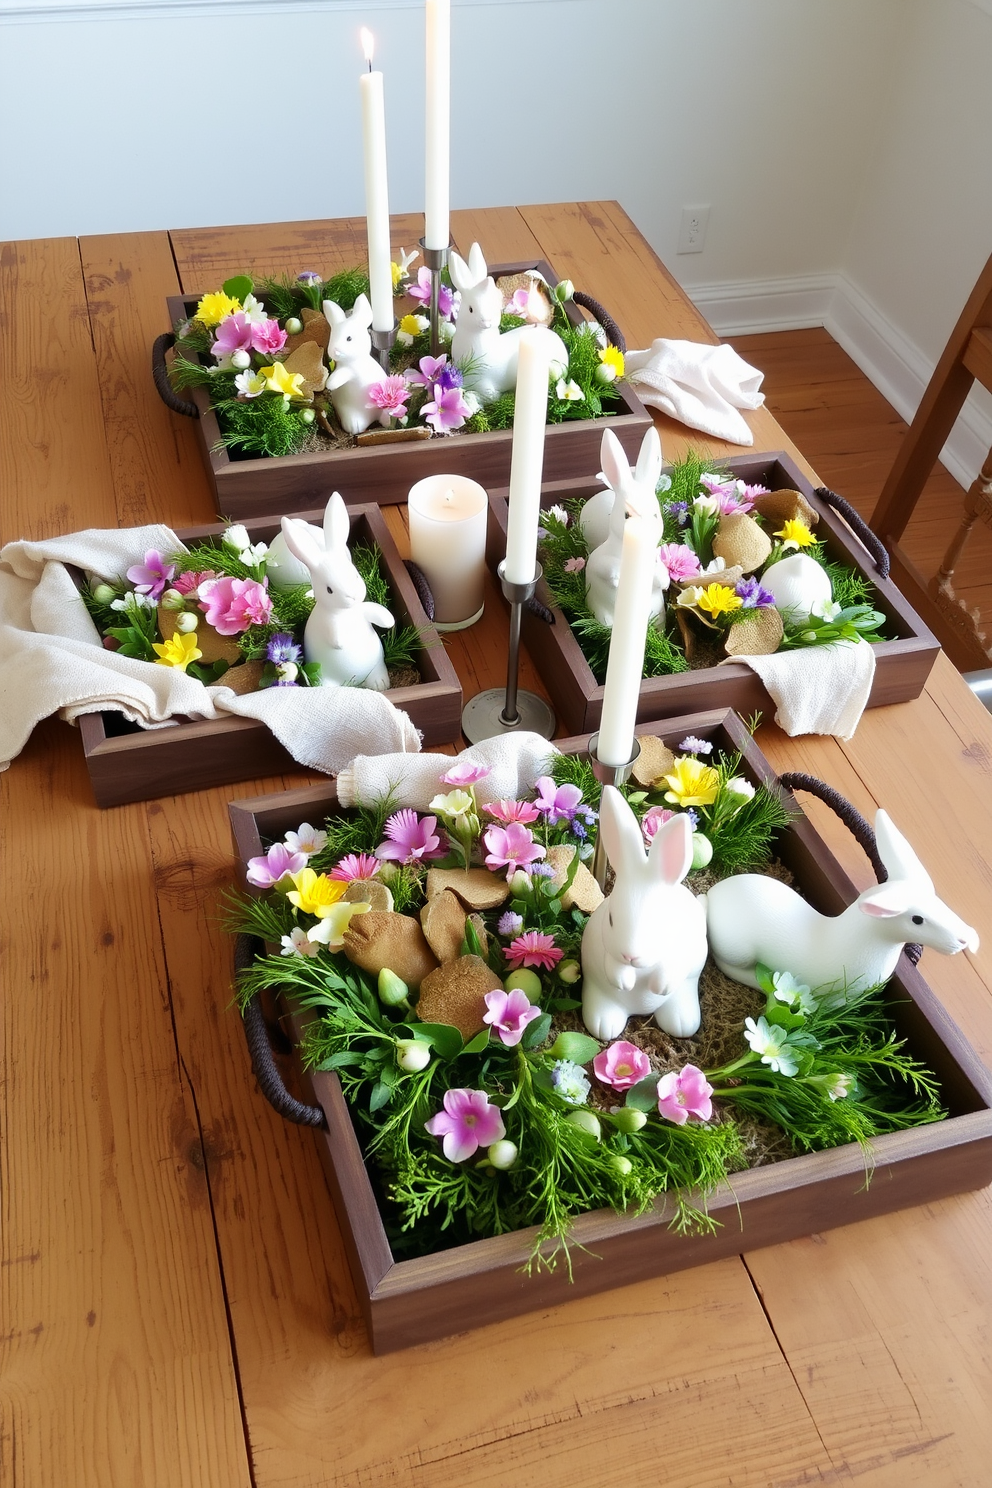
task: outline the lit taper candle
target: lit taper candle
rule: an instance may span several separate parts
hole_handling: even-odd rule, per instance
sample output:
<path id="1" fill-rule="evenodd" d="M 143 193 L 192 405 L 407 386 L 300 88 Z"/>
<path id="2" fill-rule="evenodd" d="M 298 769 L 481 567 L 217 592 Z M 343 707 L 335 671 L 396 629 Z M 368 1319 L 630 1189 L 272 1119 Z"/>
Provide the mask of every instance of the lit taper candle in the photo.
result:
<path id="1" fill-rule="evenodd" d="M 425 248 L 431 250 L 447 249 L 449 242 L 450 22 L 450 0 L 426 0 L 426 136 Z"/>
<path id="2" fill-rule="evenodd" d="M 368 69 L 360 78 L 361 104 L 370 294 L 373 315 L 372 330 L 382 332 L 391 331 L 394 324 L 384 111 L 383 79 L 381 71 L 372 71 L 374 40 L 368 29 L 362 28 L 361 38 Z"/>
<path id="3" fill-rule="evenodd" d="M 634 732 L 643 668 L 646 634 L 650 616 L 653 579 L 657 553 L 654 530 L 639 517 L 626 519 L 598 742 L 596 752 L 600 762 L 612 768 L 620 768 L 629 762 L 634 751 Z"/>
<path id="4" fill-rule="evenodd" d="M 548 396 L 549 360 L 545 332 L 531 328 L 521 331 L 516 385 L 508 505 L 507 543 L 504 576 L 512 583 L 528 583 L 535 578 L 537 558 L 537 542 Z"/>

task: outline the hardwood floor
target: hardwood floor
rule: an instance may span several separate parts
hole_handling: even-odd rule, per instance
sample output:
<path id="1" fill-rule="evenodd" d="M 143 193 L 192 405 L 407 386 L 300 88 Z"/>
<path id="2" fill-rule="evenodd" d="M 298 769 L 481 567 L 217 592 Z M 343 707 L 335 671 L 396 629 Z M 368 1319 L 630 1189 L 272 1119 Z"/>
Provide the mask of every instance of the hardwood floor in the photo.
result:
<path id="1" fill-rule="evenodd" d="M 806 455 L 823 480 L 869 518 L 907 426 L 843 350 L 822 327 L 805 330 L 731 337 L 731 344 L 751 364 L 765 371 L 764 389 L 769 410 Z M 902 543 L 906 554 L 927 580 L 936 572 L 960 516 L 963 489 L 940 464 L 930 478 Z M 986 629 L 992 633 L 992 534 L 980 522 L 975 528 L 956 571 L 955 588 L 971 607 L 977 606 L 989 622 Z"/>

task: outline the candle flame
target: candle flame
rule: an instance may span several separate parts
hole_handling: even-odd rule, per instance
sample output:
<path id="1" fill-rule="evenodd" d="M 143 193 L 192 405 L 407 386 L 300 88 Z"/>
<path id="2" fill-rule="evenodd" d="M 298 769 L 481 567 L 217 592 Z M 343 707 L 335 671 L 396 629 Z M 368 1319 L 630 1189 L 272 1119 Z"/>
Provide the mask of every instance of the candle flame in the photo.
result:
<path id="1" fill-rule="evenodd" d="M 372 33 L 368 29 L 363 27 L 360 33 L 365 60 L 371 70 L 374 53 L 374 38 Z"/>

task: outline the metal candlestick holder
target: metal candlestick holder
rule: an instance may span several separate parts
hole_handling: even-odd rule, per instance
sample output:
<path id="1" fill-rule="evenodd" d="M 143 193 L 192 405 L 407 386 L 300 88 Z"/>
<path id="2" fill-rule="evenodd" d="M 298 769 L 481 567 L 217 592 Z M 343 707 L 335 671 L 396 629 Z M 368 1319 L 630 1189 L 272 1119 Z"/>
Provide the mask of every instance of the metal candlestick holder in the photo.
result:
<path id="1" fill-rule="evenodd" d="M 383 331 L 372 329 L 370 333 L 373 352 L 386 374 L 389 375 L 390 369 L 390 351 L 396 339 L 398 327 L 395 319 L 391 329 Z"/>
<path id="2" fill-rule="evenodd" d="M 617 787 L 627 783 L 640 752 L 640 744 L 635 738 L 633 742 L 634 751 L 629 760 L 619 767 L 605 764 L 598 757 L 599 732 L 591 735 L 588 744 L 588 757 L 591 768 L 597 780 L 604 785 L 608 784 Z M 605 892 L 609 860 L 602 839 L 601 833 L 597 830 L 592 866 L 592 872 L 601 889 Z"/>
<path id="3" fill-rule="evenodd" d="M 536 694 L 518 689 L 519 652 L 523 607 L 534 593 L 543 573 L 541 565 L 537 563 L 534 579 L 525 583 L 516 583 L 505 579 L 503 562 L 498 570 L 503 593 L 510 605 L 510 625 L 506 691 L 496 688 L 477 694 L 464 708 L 461 721 L 463 734 L 472 743 L 504 733 L 531 731 L 549 739 L 554 735 L 556 717 L 546 702 Z"/>
<path id="4" fill-rule="evenodd" d="M 428 248 L 423 237 L 419 241 L 423 254 L 424 262 L 431 274 L 431 289 L 429 311 L 431 347 L 431 355 L 436 357 L 440 354 L 442 345 L 440 326 L 439 298 L 441 285 L 441 274 L 448 261 L 450 245 L 440 249 Z"/>

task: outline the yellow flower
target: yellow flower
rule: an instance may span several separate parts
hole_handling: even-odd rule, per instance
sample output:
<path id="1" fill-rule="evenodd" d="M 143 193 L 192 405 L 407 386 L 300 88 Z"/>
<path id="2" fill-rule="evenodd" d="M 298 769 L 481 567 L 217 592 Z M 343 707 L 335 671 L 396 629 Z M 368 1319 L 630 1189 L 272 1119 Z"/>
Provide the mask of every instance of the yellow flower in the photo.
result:
<path id="1" fill-rule="evenodd" d="M 200 300 L 198 305 L 195 318 L 207 327 L 216 325 L 227 316 L 241 309 L 241 302 L 237 299 L 229 296 L 222 291 L 214 293 L 205 294 Z"/>
<path id="2" fill-rule="evenodd" d="M 412 313 L 402 317 L 399 323 L 398 330 L 410 336 L 415 336 L 419 334 L 422 329 L 422 317 Z M 396 264 L 392 267 L 396 268 Z"/>
<path id="3" fill-rule="evenodd" d="M 197 646 L 195 633 L 183 634 L 178 632 L 161 644 L 153 643 L 153 649 L 157 654 L 156 664 L 178 668 L 184 671 L 189 664 L 202 656 L 202 652 Z"/>
<path id="4" fill-rule="evenodd" d="M 323 919 L 331 915 L 333 906 L 343 897 L 347 887 L 346 882 L 330 879 L 324 874 L 317 875 L 310 867 L 305 867 L 292 877 L 295 888 L 287 894 L 287 898 L 302 912 Z"/>
<path id="5" fill-rule="evenodd" d="M 684 756 L 676 759 L 672 772 L 662 778 L 670 788 L 665 794 L 665 800 L 683 807 L 710 805 L 716 798 L 719 786 L 719 776 L 717 770 L 691 757 Z"/>
<path id="6" fill-rule="evenodd" d="M 401 264 L 395 261 L 391 261 L 390 267 L 391 271 L 392 287 L 394 294 L 395 294 L 403 278 L 405 270 Z"/>
<path id="7" fill-rule="evenodd" d="M 702 593 L 697 601 L 698 608 L 715 617 L 723 613 L 729 613 L 741 607 L 743 603 L 742 599 L 736 595 L 734 589 L 728 586 L 715 583 L 710 583 Z"/>
<path id="8" fill-rule="evenodd" d="M 319 924 L 308 931 L 308 939 L 312 942 L 324 943 L 330 951 L 338 951 L 342 949 L 345 934 L 353 917 L 371 911 L 371 904 L 363 902 L 352 903 L 342 901 L 326 907 Z"/>
<path id="9" fill-rule="evenodd" d="M 774 535 L 782 540 L 782 547 L 800 550 L 813 544 L 815 540 L 808 526 L 802 521 L 798 519 L 785 520 L 783 528 L 778 531 Z"/>
<path id="10" fill-rule="evenodd" d="M 600 350 L 598 354 L 599 359 L 602 364 L 612 369 L 617 378 L 623 377 L 625 364 L 623 353 L 615 346 L 609 345 Z"/>
<path id="11" fill-rule="evenodd" d="M 292 398 L 303 399 L 305 395 L 302 385 L 303 381 L 302 373 L 288 373 L 283 364 L 278 362 L 260 369 L 266 381 L 268 390 Z"/>

